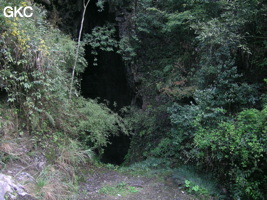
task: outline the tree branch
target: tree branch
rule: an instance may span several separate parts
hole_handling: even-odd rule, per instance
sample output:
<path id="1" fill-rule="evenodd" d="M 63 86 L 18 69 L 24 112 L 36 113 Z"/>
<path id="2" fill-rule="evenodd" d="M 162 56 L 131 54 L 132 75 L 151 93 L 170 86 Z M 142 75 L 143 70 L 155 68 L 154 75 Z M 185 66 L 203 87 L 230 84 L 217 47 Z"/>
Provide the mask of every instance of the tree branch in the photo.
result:
<path id="1" fill-rule="evenodd" d="M 80 29 L 79 33 L 77 46 L 76 51 L 74 64 L 72 72 L 71 82 L 70 86 L 69 97 L 71 100 L 72 94 L 73 84 L 74 80 L 75 72 L 77 64 L 79 53 L 80 46 L 81 40 L 81 38 L 83 27 L 85 14 L 88 6 L 90 2 L 90 0 L 87 1 L 87 3 L 85 3 L 85 0 L 83 0 L 83 8 L 84 8 L 82 17 Z"/>

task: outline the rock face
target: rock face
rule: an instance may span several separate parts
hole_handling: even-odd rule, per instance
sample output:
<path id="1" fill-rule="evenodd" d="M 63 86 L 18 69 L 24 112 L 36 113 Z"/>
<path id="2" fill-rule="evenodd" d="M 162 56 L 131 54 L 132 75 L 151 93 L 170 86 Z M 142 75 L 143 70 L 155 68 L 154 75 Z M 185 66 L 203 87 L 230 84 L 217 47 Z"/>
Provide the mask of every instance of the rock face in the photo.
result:
<path id="1" fill-rule="evenodd" d="M 22 185 L 15 183 L 14 179 L 10 176 L 4 174 L 0 174 L 0 200 L 4 200 L 6 199 L 5 196 L 9 198 L 7 199 L 22 199 L 27 197 L 27 199 L 32 199 L 25 191 Z"/>

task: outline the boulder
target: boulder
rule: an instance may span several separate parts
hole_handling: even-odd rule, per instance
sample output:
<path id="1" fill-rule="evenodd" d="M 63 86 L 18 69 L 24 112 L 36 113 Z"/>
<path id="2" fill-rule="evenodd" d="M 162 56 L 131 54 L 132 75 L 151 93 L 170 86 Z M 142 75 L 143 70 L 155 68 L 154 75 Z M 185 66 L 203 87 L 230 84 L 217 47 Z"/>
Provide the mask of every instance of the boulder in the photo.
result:
<path id="1" fill-rule="evenodd" d="M 3 174 L 0 173 L 0 200 L 5 200 L 6 198 L 4 197 L 8 197 L 8 199 L 17 199 L 21 197 L 23 198 L 27 196 L 29 197 L 28 193 L 27 193 L 22 185 L 18 183 L 16 183 L 12 177 L 7 175 Z M 26 198 L 29 199 L 31 198 Z"/>

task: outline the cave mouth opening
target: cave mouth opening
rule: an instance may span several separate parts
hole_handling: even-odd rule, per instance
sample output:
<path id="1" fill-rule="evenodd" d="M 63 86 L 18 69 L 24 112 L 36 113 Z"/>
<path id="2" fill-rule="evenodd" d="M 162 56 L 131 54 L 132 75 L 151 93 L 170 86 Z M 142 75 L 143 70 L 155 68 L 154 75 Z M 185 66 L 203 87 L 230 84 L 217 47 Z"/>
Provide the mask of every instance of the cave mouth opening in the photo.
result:
<path id="1" fill-rule="evenodd" d="M 81 76 L 81 93 L 83 97 L 93 99 L 98 98 L 102 102 L 109 101 L 108 107 L 117 113 L 122 107 L 130 105 L 133 97 L 133 93 L 131 88 L 128 83 L 127 76 L 127 72 L 121 56 L 115 52 L 109 52 L 99 51 L 97 56 L 98 60 L 98 65 L 94 67 L 93 62 L 94 58 L 91 54 L 91 50 L 90 46 L 86 46 L 86 59 L 89 64 Z M 104 163 L 108 163 L 116 165 L 120 165 L 122 164 L 130 146 L 131 137 L 121 133 L 117 136 L 110 136 L 109 139 L 110 143 L 104 148 L 104 152 L 100 160 Z M 116 24 L 114 13 L 108 11 L 109 7 L 108 2 L 106 2 L 104 11 L 100 12 L 96 6 L 96 0 L 90 2 L 86 15 L 84 25 L 84 33 L 91 33 L 92 29 L 97 26 L 103 26 L 107 22 Z M 118 27 L 116 27 L 117 31 L 117 38 L 119 38 L 118 33 Z"/>
<path id="2" fill-rule="evenodd" d="M 117 136 L 112 136 L 109 138 L 110 144 L 106 145 L 108 146 L 104 148 L 104 152 L 100 160 L 101 160 L 101 162 L 108 164 L 119 165 L 123 164 L 124 160 L 125 162 L 125 157 L 127 154 L 129 149 L 131 138 L 131 137 L 124 134 L 120 134 Z"/>
<path id="3" fill-rule="evenodd" d="M 6 90 L 1 87 L 1 84 L 0 86 L 0 102 L 6 102 L 8 97 L 8 94 Z"/>

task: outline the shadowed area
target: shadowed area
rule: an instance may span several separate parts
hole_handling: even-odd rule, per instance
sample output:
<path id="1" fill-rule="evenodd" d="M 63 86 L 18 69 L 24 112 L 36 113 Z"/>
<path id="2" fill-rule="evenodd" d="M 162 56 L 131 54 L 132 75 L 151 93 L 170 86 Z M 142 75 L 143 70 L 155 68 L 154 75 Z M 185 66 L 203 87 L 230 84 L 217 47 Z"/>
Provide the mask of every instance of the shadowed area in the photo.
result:
<path id="1" fill-rule="evenodd" d="M 121 56 L 115 52 L 108 52 L 98 51 L 98 59 L 97 66 L 93 66 L 93 60 L 94 58 L 91 54 L 91 50 L 90 46 L 86 46 L 86 58 L 88 62 L 88 66 L 85 71 L 82 75 L 81 88 L 81 94 L 86 98 L 99 98 L 100 102 L 108 102 L 108 106 L 113 110 L 116 111 L 123 107 L 131 104 L 132 96 L 132 91 L 128 84 L 127 77 L 126 69 L 122 60 Z M 123 162 L 124 158 L 127 153 L 129 148 L 130 140 L 129 136 L 126 136 L 121 134 L 121 135 L 114 137 L 109 138 L 111 143 L 105 148 L 104 154 L 101 160 L 106 163 L 110 163 L 119 165 Z M 102 26 L 106 22 L 115 23 L 115 16 L 106 9 L 102 12 L 98 12 L 94 0 L 89 5 L 84 26 L 85 33 L 91 33 L 92 28 L 98 26 Z M 107 2 L 104 7 L 108 7 Z"/>

